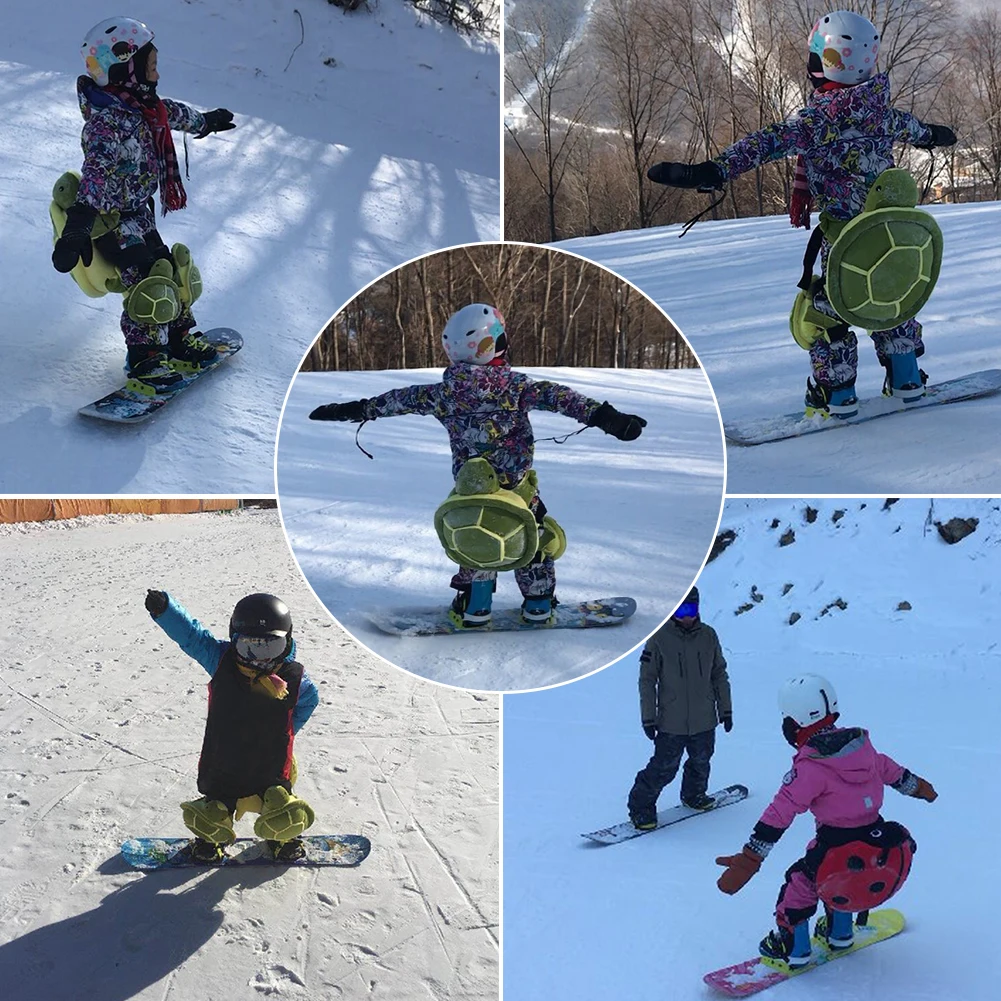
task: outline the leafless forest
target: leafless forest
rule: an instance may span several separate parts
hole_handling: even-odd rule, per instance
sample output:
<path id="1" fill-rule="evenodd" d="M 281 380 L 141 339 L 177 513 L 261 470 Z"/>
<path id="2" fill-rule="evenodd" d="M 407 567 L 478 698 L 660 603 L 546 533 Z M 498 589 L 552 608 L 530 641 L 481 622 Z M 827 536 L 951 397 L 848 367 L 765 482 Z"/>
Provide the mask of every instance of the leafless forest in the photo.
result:
<path id="1" fill-rule="evenodd" d="M 439 367 L 449 364 L 439 338 L 450 314 L 470 302 L 485 302 L 497 307 L 505 317 L 508 337 L 508 359 L 514 366 L 582 366 L 670 368 L 697 368 L 697 361 L 682 336 L 659 309 L 633 287 L 597 265 L 565 253 L 541 247 L 516 244 L 478 244 L 435 253 L 399 268 L 360 293 L 329 323 L 310 350 L 302 366 L 303 371 Z"/>
<path id="2" fill-rule="evenodd" d="M 899 163 L 915 174 L 925 202 L 1001 199 L 1001 3 L 997 0 L 771 0 L 597 0 L 584 24 L 577 9 L 528 0 L 517 4 L 508 19 L 505 38 L 508 112 L 505 157 L 505 236 L 509 239 L 547 241 L 684 221 L 708 205 L 707 196 L 651 184 L 644 175 L 651 164 L 665 160 L 701 162 L 749 132 L 785 118 L 805 104 L 809 88 L 805 71 L 808 32 L 818 15 L 836 7 L 857 10 L 879 27 L 883 38 L 878 68 L 890 74 L 894 105 L 925 121 L 951 125 L 959 139 L 957 146 L 927 153 L 899 146 Z M 715 219 L 786 212 L 795 162 L 791 159 L 767 165 L 730 183 L 725 200 L 712 212 Z"/>

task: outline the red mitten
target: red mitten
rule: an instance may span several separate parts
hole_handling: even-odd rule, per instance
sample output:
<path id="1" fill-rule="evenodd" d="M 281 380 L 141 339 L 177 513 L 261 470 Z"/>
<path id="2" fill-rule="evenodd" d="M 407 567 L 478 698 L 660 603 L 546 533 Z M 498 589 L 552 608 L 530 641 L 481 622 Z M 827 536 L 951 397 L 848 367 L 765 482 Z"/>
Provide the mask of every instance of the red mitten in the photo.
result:
<path id="1" fill-rule="evenodd" d="M 717 885 L 722 892 L 732 895 L 739 891 L 751 878 L 758 871 L 763 860 L 760 856 L 745 845 L 739 855 L 717 857 L 715 861 L 719 865 L 726 867 L 726 871 L 718 878 Z"/>

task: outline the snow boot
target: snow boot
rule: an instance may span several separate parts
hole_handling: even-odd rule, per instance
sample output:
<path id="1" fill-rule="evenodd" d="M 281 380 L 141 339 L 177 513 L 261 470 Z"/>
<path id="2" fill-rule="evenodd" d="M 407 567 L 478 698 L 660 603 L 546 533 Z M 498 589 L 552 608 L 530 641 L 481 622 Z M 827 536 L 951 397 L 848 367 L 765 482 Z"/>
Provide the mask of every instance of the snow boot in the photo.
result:
<path id="1" fill-rule="evenodd" d="M 844 419 L 858 414 L 858 402 L 855 391 L 855 381 L 836 387 L 828 387 L 819 383 L 815 384 L 808 377 L 805 399 L 805 411 L 807 417 L 812 417 L 816 414 L 826 417 L 833 416 L 839 419 Z"/>
<path id="2" fill-rule="evenodd" d="M 306 854 L 305 848 L 301 839 L 297 837 L 287 841 L 267 840 L 266 843 L 274 859 L 278 861 L 291 862 L 304 858 Z"/>
<path id="3" fill-rule="evenodd" d="M 183 382 L 183 376 L 172 368 L 167 354 L 159 344 L 143 344 L 128 346 L 127 372 L 129 376 L 125 389 L 146 396 L 154 396 L 158 394 L 168 394 L 179 388 Z"/>
<path id="4" fill-rule="evenodd" d="M 495 588 L 495 579 L 473 580 L 469 586 L 458 589 L 450 609 L 450 618 L 461 628 L 476 628 L 488 625 L 491 619 L 492 596 Z"/>
<path id="5" fill-rule="evenodd" d="M 527 623 L 538 624 L 545 624 L 550 622 L 553 618 L 557 601 L 553 594 L 526 597 L 523 602 L 521 612 L 522 620 Z"/>
<path id="6" fill-rule="evenodd" d="M 786 928 L 771 931 L 759 944 L 759 952 L 764 959 L 773 961 L 770 965 L 777 966 L 783 964 L 791 969 L 805 966 L 811 962 L 812 952 L 808 921 L 803 920 L 791 930 Z"/>
<path id="7" fill-rule="evenodd" d="M 630 821 L 637 830 L 647 831 L 656 829 L 658 822 L 657 813 L 655 807 L 644 809 L 639 809 L 630 811 Z"/>
<path id="8" fill-rule="evenodd" d="M 921 398 L 926 394 L 925 385 L 928 377 L 918 366 L 916 352 L 889 355 L 883 363 L 886 373 L 883 389 L 883 395 L 900 399 L 907 403 Z"/>
<path id="9" fill-rule="evenodd" d="M 196 862 L 206 864 L 212 864 L 221 862 L 227 857 L 222 845 L 197 837 L 189 843 L 189 854 L 191 859 Z"/>
<path id="10" fill-rule="evenodd" d="M 681 799 L 681 804 L 688 808 L 703 811 L 711 809 L 715 806 L 715 800 L 704 793 L 700 793 L 693 797 Z"/>
<path id="11" fill-rule="evenodd" d="M 836 911 L 829 910 L 817 920 L 814 933 L 815 937 L 825 942 L 829 948 L 835 951 L 850 948 L 854 944 L 853 916 L 852 912 Z"/>
<path id="12" fill-rule="evenodd" d="M 193 373 L 199 371 L 205 366 L 216 360 L 218 353 L 217 349 L 196 331 L 188 330 L 170 330 L 168 337 L 167 352 L 170 366 L 178 373 Z"/>

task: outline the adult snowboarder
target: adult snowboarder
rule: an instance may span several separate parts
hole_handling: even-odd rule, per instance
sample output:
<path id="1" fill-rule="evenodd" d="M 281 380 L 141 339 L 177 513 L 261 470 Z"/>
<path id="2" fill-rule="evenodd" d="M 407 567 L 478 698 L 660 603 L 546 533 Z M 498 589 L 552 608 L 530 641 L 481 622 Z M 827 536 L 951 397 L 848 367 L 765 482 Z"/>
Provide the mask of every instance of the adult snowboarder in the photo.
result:
<path id="1" fill-rule="evenodd" d="M 533 468 L 534 438 L 528 412 L 534 410 L 558 412 L 627 442 L 638 438 L 647 421 L 583 395 L 560 383 L 534 380 L 512 369 L 507 359 L 508 339 L 503 318 L 495 307 L 476 302 L 459 310 L 447 322 L 441 336 L 449 364 L 440 383 L 418 385 L 392 390 L 374 398 L 320 406 L 312 411 L 309 419 L 359 422 L 406 414 L 432 415 L 446 428 L 450 440 L 453 476 L 458 477 L 464 466 L 471 470 L 478 460 L 485 460 L 503 491 L 522 493 L 541 531 L 552 522 L 539 495 Z M 461 565 L 449 584 L 457 592 L 450 613 L 456 624 L 469 629 L 488 625 L 498 571 Z M 548 622 L 556 605 L 554 558 L 550 551 L 536 550 L 530 562 L 514 571 L 523 599 L 522 616 L 526 622 Z"/>
<path id="2" fill-rule="evenodd" d="M 792 225 L 809 228 L 812 197 L 820 211 L 822 277 L 812 281 L 809 277 L 818 249 L 813 239 L 804 264 L 803 328 L 810 333 L 795 334 L 798 343 L 809 349 L 813 380 L 807 379 L 806 413 L 847 418 L 859 412 L 855 388 L 858 360 L 857 336 L 830 303 L 825 275 L 834 235 L 842 232 L 845 223 L 877 203 L 866 205 L 877 178 L 894 165 L 892 148 L 895 141 L 926 149 L 956 144 L 956 136 L 948 126 L 921 123 L 915 116 L 891 107 L 889 76 L 875 71 L 881 38 L 874 25 L 862 15 L 847 11 L 836 11 L 818 19 L 810 33 L 807 72 L 813 91 L 806 106 L 788 119 L 752 133 L 723 150 L 716 158 L 693 165 L 668 162 L 652 165 L 647 176 L 655 182 L 684 188 L 719 189 L 724 182 L 770 161 L 794 155 L 798 157 L 790 211 Z M 870 332 L 877 356 L 886 373 L 883 393 L 909 401 L 924 396 L 925 374 L 919 370 L 917 359 L 924 353 L 921 324 L 913 317 L 898 325 Z"/>
<path id="3" fill-rule="evenodd" d="M 687 751 L 680 794 L 681 803 L 699 811 L 713 808 L 714 800 L 707 795 L 711 759 L 715 746 L 715 728 L 720 722 L 728 734 L 732 728 L 732 703 L 726 663 L 716 631 L 699 618 L 699 590 L 694 586 L 670 619 L 646 643 L 640 658 L 639 687 L 641 724 L 646 737 L 654 742 L 654 753 L 645 767 L 637 774 L 627 800 L 631 822 L 639 831 L 657 828 L 657 799 L 664 788 L 675 778 L 683 755 Z"/>
<path id="4" fill-rule="evenodd" d="M 149 395 L 169 390 L 182 381 L 184 372 L 192 372 L 216 358 L 216 349 L 193 331 L 195 321 L 189 307 L 200 291 L 201 281 L 187 248 L 178 243 L 169 251 L 156 228 L 152 196 L 159 189 L 163 214 L 186 207 L 186 198 L 171 129 L 194 134 L 195 139 L 234 128 L 232 113 L 223 108 L 202 113 L 182 103 L 158 97 L 157 50 L 153 43 L 154 34 L 144 23 L 125 16 L 104 20 L 89 31 L 81 48 L 87 73 L 77 80 L 78 99 L 84 120 L 82 139 L 84 162 L 75 199 L 65 210 L 65 222 L 51 257 L 57 272 L 68 273 L 79 265 L 90 267 L 96 252 L 119 273 L 125 300 L 121 323 L 128 350 L 129 389 Z"/>
<path id="5" fill-rule="evenodd" d="M 228 641 L 218 639 L 165 591 L 149 590 L 144 604 L 155 622 L 191 657 L 199 662 L 210 675 L 208 713 L 199 763 L 198 782 L 199 799 L 182 803 L 184 823 L 195 836 L 191 849 L 193 859 L 209 863 L 222 859 L 225 846 L 236 839 L 233 822 L 247 812 L 256 812 L 255 833 L 266 840 L 274 858 L 287 862 L 302 857 L 304 851 L 299 837 L 314 821 L 313 809 L 291 791 L 297 774 L 293 751 L 294 737 L 318 705 L 318 691 L 297 659 L 288 606 L 272 594 L 251 594 L 238 601 L 231 616 Z"/>
<path id="6" fill-rule="evenodd" d="M 717 882 L 722 893 L 735 894 L 746 884 L 798 814 L 809 810 L 816 820 L 816 833 L 803 856 L 787 870 L 775 910 L 777 928 L 760 941 L 760 955 L 781 967 L 793 968 L 809 964 L 812 954 L 809 921 L 823 900 L 826 914 L 818 920 L 815 934 L 833 949 L 845 949 L 853 945 L 853 913 L 877 907 L 895 893 L 907 878 L 916 845 L 903 825 L 882 819 L 883 786 L 888 785 L 903 794 L 932 802 L 938 796 L 931 784 L 875 750 L 865 729 L 834 726 L 839 717 L 837 697 L 833 685 L 820 675 L 806 674 L 788 680 L 778 692 L 783 734 L 795 751 L 791 768 L 739 855 L 717 857 L 716 863 L 727 868 Z"/>

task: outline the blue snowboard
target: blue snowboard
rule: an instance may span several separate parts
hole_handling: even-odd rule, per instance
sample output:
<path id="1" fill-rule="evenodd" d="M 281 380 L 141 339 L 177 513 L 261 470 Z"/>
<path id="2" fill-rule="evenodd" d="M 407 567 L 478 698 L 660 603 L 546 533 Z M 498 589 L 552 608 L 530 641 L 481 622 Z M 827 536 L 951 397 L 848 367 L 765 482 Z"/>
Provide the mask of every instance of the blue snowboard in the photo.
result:
<path id="1" fill-rule="evenodd" d="M 243 345 L 243 338 L 238 332 L 230 328 L 214 328 L 201 334 L 202 338 L 212 343 L 218 350 L 217 359 L 196 373 L 187 375 L 172 391 L 150 396 L 131 391 L 125 386 L 78 410 L 81 415 L 116 423 L 135 424 L 146 420 L 154 415 L 175 398 L 239 351 Z"/>
<path id="2" fill-rule="evenodd" d="M 803 411 L 775 417 L 757 418 L 723 424 L 727 441 L 738 446 L 749 446 L 788 439 L 854 425 L 894 414 L 991 395 L 1001 391 L 1001 370 L 991 369 L 926 386 L 926 395 L 911 403 L 882 396 L 860 399 L 858 415 L 845 419 L 817 416 L 806 418 Z"/>
<path id="3" fill-rule="evenodd" d="M 522 620 L 520 608 L 494 609 L 490 623 L 472 628 L 459 627 L 450 617 L 447 608 L 399 608 L 366 613 L 366 617 L 383 632 L 401 636 L 418 636 L 510 631 L 541 631 L 557 628 L 590 628 L 620 625 L 636 612 L 636 601 L 628 597 L 613 597 L 572 604 L 557 604 L 555 618 L 545 623 L 527 623 Z"/>
<path id="4" fill-rule="evenodd" d="M 273 859 L 264 841 L 253 838 L 239 838 L 225 849 L 227 854 L 224 860 L 214 863 L 198 862 L 191 857 L 189 847 L 192 841 L 187 838 L 135 838 L 125 841 L 121 847 L 121 853 L 126 862 L 134 868 L 144 870 L 190 866 L 215 867 L 227 865 L 333 866 L 344 867 L 357 866 L 368 856 L 371 846 L 367 838 L 360 835 L 302 836 L 306 852 L 305 858 L 289 862 Z"/>

